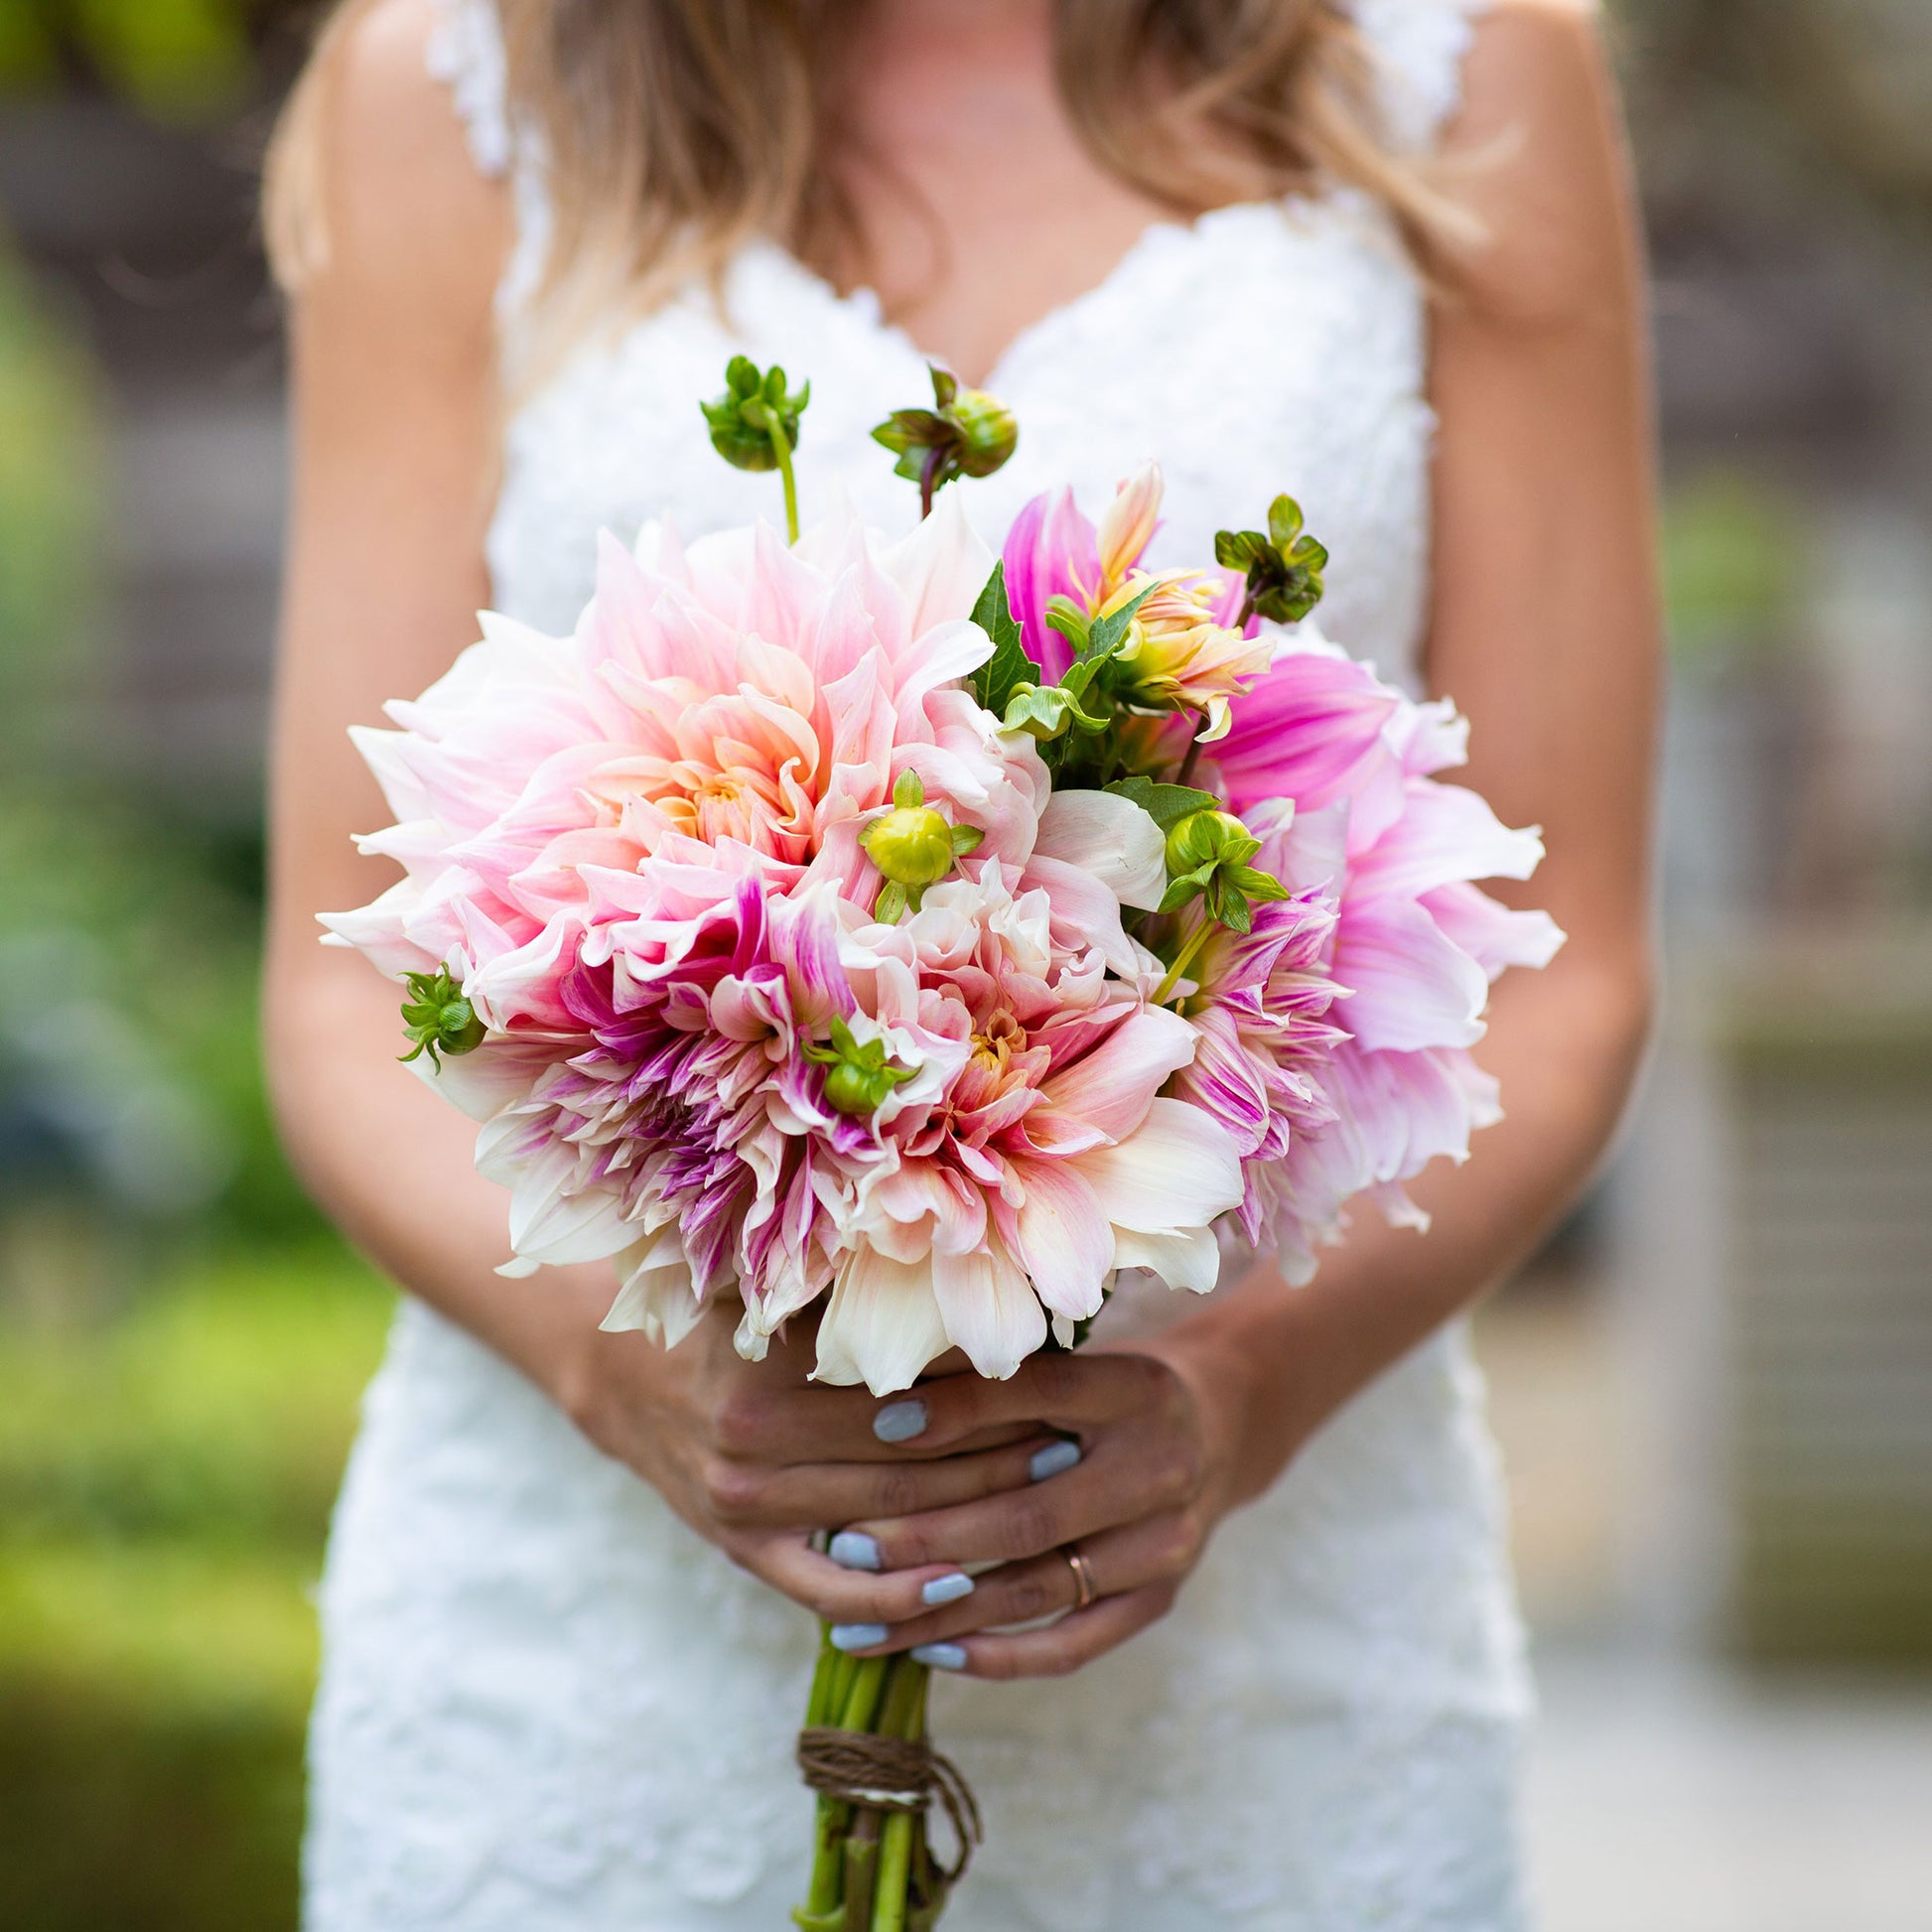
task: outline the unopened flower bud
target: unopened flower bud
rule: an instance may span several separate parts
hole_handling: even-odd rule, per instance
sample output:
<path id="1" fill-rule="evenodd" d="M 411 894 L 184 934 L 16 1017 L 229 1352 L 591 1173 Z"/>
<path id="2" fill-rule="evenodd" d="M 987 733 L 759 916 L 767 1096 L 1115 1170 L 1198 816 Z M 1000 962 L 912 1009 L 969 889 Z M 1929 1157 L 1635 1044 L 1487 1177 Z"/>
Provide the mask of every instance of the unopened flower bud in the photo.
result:
<path id="1" fill-rule="evenodd" d="M 946 877 L 960 851 L 980 842 L 977 835 L 955 827 L 938 811 L 924 803 L 923 786 L 915 771 L 903 771 L 894 789 L 894 807 L 869 825 L 861 835 L 861 843 L 882 877 L 914 896 Z"/>
<path id="2" fill-rule="evenodd" d="M 985 390 L 962 389 L 950 371 L 929 364 L 934 393 L 934 407 L 898 410 L 873 430 L 874 439 L 898 457 L 894 473 L 919 484 L 923 508 L 929 511 L 935 491 L 958 477 L 984 478 L 1000 470 L 1016 451 L 1019 433 L 1017 419 L 1005 405 Z"/>
<path id="3" fill-rule="evenodd" d="M 782 467 L 777 442 L 781 438 L 786 453 L 797 447 L 801 414 L 810 401 L 810 384 L 795 394 L 787 392 L 785 371 L 777 364 L 762 372 L 748 356 L 733 356 L 726 370 L 727 391 L 715 401 L 701 404 L 714 449 L 732 466 L 749 472 L 767 472 Z"/>
<path id="4" fill-rule="evenodd" d="M 1167 840 L 1167 865 L 1171 877 L 1181 878 L 1209 865 L 1242 864 L 1260 848 L 1241 820 L 1223 811 L 1202 809 L 1180 819 L 1170 829 Z"/>
<path id="5" fill-rule="evenodd" d="M 957 467 L 966 477 L 983 478 L 997 473 L 1015 453 L 1019 433 L 1017 419 L 1011 410 L 986 390 L 960 389 L 952 403 L 939 412 L 958 432 Z"/>
<path id="6" fill-rule="evenodd" d="M 413 1042 L 411 1050 L 400 1057 L 407 1063 L 426 1053 L 433 1065 L 440 1066 L 440 1053 L 463 1055 L 483 1044 L 488 1031 L 458 983 L 446 968 L 434 974 L 410 973 L 403 976 L 407 994 L 402 1006 L 405 1035 Z"/>
<path id="7" fill-rule="evenodd" d="M 827 1107 L 849 1117 L 864 1118 L 876 1113 L 897 1085 L 911 1078 L 914 1070 L 891 1064 L 885 1041 L 876 1038 L 860 1043 L 845 1020 L 836 1018 L 832 1021 L 830 1044 L 808 1043 L 804 1048 L 805 1056 L 828 1067 L 822 1092 Z"/>

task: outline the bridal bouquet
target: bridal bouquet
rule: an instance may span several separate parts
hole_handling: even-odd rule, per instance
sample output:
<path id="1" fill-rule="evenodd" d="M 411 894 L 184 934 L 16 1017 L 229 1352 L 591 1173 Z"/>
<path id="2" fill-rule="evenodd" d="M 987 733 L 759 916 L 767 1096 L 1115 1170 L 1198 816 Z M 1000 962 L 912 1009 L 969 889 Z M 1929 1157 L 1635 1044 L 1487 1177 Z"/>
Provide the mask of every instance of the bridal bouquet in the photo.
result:
<path id="1" fill-rule="evenodd" d="M 1497 973 L 1548 959 L 1562 937 L 1544 914 L 1506 910 L 1471 882 L 1529 876 L 1542 847 L 1437 774 L 1462 760 L 1465 729 L 1447 703 L 1413 703 L 1308 624 L 1326 559 L 1287 497 L 1193 565 L 1146 568 L 1163 486 L 1150 465 L 1091 523 L 1065 490 L 1028 505 L 995 559 L 945 484 L 1003 464 L 1017 431 L 998 403 L 936 371 L 934 406 L 898 411 L 878 431 L 927 511 L 909 536 L 887 543 L 842 509 L 800 535 L 792 460 L 808 395 L 738 357 L 707 416 L 716 448 L 739 467 L 782 474 L 788 535 L 761 523 L 684 543 L 667 524 L 601 545 L 595 595 L 568 638 L 485 615 L 482 639 L 384 731 L 355 734 L 398 823 L 361 842 L 406 875 L 370 905 L 324 923 L 405 986 L 406 1059 L 481 1123 L 478 1167 L 509 1190 L 510 1272 L 612 1258 L 620 1284 L 607 1323 L 676 1342 L 719 1301 L 733 1298 L 741 1353 L 757 1359 L 783 1323 L 815 1310 L 818 1379 L 890 1393 L 956 1348 L 982 1376 L 1007 1377 L 1035 1349 L 1076 1345 L 1124 1269 L 1199 1293 L 1215 1286 L 1223 1234 L 1269 1249 L 1302 1280 L 1355 1196 L 1418 1223 L 1402 1184 L 1497 1115 L 1495 1088 L 1469 1058 Z M 936 1791 L 968 1840 L 971 1800 L 924 1739 L 925 1670 L 908 1657 L 850 1659 L 823 1645 L 800 1759 L 820 1798 L 807 1932 L 931 1926 L 953 1875 L 927 1850 L 924 1807 Z"/>

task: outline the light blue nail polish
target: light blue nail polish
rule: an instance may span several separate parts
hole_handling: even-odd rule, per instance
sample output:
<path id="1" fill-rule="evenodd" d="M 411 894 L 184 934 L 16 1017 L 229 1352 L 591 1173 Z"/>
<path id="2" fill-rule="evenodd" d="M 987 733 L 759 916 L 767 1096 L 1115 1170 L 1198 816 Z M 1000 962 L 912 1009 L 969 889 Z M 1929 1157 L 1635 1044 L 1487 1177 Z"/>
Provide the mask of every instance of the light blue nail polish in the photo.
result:
<path id="1" fill-rule="evenodd" d="M 963 1647 L 956 1643 L 946 1642 L 936 1642 L 914 1647 L 909 1654 L 918 1663 L 943 1671 L 959 1671 L 965 1669 L 968 1659 Z"/>
<path id="2" fill-rule="evenodd" d="M 890 1444 L 900 1444 L 914 1439 L 923 1433 L 929 1421 L 924 1401 L 914 1398 L 892 1403 L 878 1412 L 873 1425 L 875 1435 L 881 1441 Z"/>
<path id="3" fill-rule="evenodd" d="M 886 1625 L 877 1623 L 858 1623 L 833 1626 L 830 1632 L 830 1640 L 837 1649 L 847 1652 L 875 1647 L 886 1642 L 889 1633 Z"/>
<path id="4" fill-rule="evenodd" d="M 876 1539 L 867 1533 L 854 1530 L 842 1530 L 832 1537 L 828 1550 L 831 1560 L 849 1570 L 877 1573 L 883 1569 L 882 1551 Z"/>
<path id="5" fill-rule="evenodd" d="M 957 1601 L 972 1593 L 975 1587 L 974 1579 L 963 1573 L 956 1573 L 929 1581 L 921 1589 L 921 1600 L 925 1605 L 935 1607 Z"/>
<path id="6" fill-rule="evenodd" d="M 1070 1469 L 1082 1460 L 1082 1450 L 1077 1443 L 1067 1440 L 1061 1440 L 1045 1446 L 1034 1454 L 1029 1464 L 1031 1479 L 1035 1483 Z"/>

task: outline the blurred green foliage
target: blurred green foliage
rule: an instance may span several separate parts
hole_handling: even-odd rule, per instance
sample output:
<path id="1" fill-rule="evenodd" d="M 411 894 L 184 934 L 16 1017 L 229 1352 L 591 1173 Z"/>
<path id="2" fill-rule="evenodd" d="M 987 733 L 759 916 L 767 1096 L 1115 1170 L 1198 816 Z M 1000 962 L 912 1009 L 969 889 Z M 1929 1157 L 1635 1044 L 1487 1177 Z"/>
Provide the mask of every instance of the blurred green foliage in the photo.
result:
<path id="1" fill-rule="evenodd" d="M 102 588 L 95 562 L 101 535 L 104 461 L 99 380 L 72 331 L 62 328 L 37 290 L 0 244 L 0 758 L 10 772 L 36 761 L 45 745 L 46 708 L 81 682 L 97 629 Z"/>
<path id="2" fill-rule="evenodd" d="M 198 117 L 230 105 L 252 75 L 251 26 L 265 9 L 251 0 L 0 0 L 0 88 L 20 90 L 53 86 L 78 66 L 160 118 Z"/>
<path id="3" fill-rule="evenodd" d="M 81 347 L 0 246 L 0 1300 L 5 1299 L 5 1218 L 20 1193 L 60 1184 L 82 1195 L 102 1220 L 137 1227 L 150 1248 L 164 1231 L 193 1225 L 272 1241 L 313 1239 L 321 1224 L 282 1160 L 265 1101 L 255 1032 L 259 890 L 255 865 L 204 829 L 171 821 L 117 769 L 108 715 L 88 705 L 106 606 L 101 386 Z"/>
<path id="4" fill-rule="evenodd" d="M 324 1228 L 281 1158 L 263 1093 L 257 1035 L 258 848 L 171 818 L 124 772 L 93 668 L 108 666 L 102 386 L 72 332 L 8 258 L 0 236 L 0 1927 L 34 1932 L 267 1932 L 295 1925 L 304 1731 L 316 1665 L 312 1590 L 360 1390 L 377 1359 L 392 1298 Z M 24 16 L 0 12 L 0 42 Z"/>
<path id="5" fill-rule="evenodd" d="M 1673 649 L 1681 661 L 1697 665 L 1789 646 L 1811 564 L 1811 534 L 1798 505 L 1764 477 L 1727 467 L 1707 471 L 1673 486 L 1666 496 L 1662 551 L 1665 592 Z"/>
<path id="6" fill-rule="evenodd" d="M 295 1922 L 303 1732 L 316 1665 L 311 1591 L 359 1391 L 378 1356 L 391 1299 L 367 1271 L 330 1246 L 302 1255 L 210 1261 L 175 1277 L 105 1328 L 0 1326 L 0 1923 L 27 1932 L 266 1932 Z"/>

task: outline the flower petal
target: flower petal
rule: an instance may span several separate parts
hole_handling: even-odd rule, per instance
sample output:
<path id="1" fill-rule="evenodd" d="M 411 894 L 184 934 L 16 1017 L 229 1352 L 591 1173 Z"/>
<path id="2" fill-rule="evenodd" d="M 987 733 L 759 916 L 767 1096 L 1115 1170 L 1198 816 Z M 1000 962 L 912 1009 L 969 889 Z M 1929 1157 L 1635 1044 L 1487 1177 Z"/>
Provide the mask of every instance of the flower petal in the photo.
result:
<path id="1" fill-rule="evenodd" d="M 622 1280 L 616 1300 L 599 1327 L 608 1332 L 641 1330 L 665 1348 L 673 1347 L 696 1326 L 703 1313 L 677 1224 L 673 1221 L 618 1258 Z"/>
<path id="2" fill-rule="evenodd" d="M 948 1335 L 935 1295 L 933 1269 L 923 1261 L 909 1264 L 895 1261 L 866 1245 L 847 1257 L 841 1268 L 818 1332 L 814 1379 L 841 1387 L 862 1383 L 881 1396 L 911 1386 L 923 1369 L 947 1349 Z"/>
<path id="3" fill-rule="evenodd" d="M 1046 1339 L 1046 1317 L 1026 1273 L 996 1243 L 963 1255 L 932 1255 L 931 1288 L 950 1341 L 965 1350 L 976 1372 L 991 1379 L 1007 1380 Z"/>
<path id="4" fill-rule="evenodd" d="M 1183 1018 L 1168 1009 L 1150 1007 L 1130 1016 L 1099 1044 L 1081 1058 L 1056 1070 L 1042 1086 L 1051 1110 L 1100 1129 L 1115 1141 L 1124 1141 L 1143 1125 L 1157 1092 L 1170 1075 L 1192 1061 L 1196 1047 L 1195 1031 Z"/>
<path id="5" fill-rule="evenodd" d="M 1078 1320 L 1091 1316 L 1100 1309 L 1106 1280 L 1115 1265 L 1115 1236 L 1092 1188 L 1070 1163 L 1015 1157 L 1011 1160 L 1025 1189 L 1025 1200 L 1014 1215 L 1009 1237 L 1016 1257 L 1026 1269 L 1041 1302 L 1054 1313 Z"/>
<path id="6" fill-rule="evenodd" d="M 1142 1268 L 1158 1276 L 1169 1288 L 1206 1294 L 1216 1286 L 1220 1259 L 1219 1244 L 1212 1229 L 1201 1227 L 1181 1233 L 1162 1234 L 1122 1229 L 1116 1235 L 1116 1261 L 1121 1268 Z"/>
<path id="7" fill-rule="evenodd" d="M 1094 790 L 1075 789 L 1052 792 L 1039 819 L 1035 852 L 1075 867 L 1106 885 L 1123 903 L 1150 911 L 1158 908 L 1168 887 L 1164 836 L 1154 818 L 1140 806 L 1116 794 Z"/>
<path id="8" fill-rule="evenodd" d="M 1155 1099 L 1143 1125 L 1126 1142 L 1078 1157 L 1078 1170 L 1094 1188 L 1101 1207 L 1116 1228 L 1152 1233 L 1172 1233 L 1205 1226 L 1240 1203 L 1245 1195 L 1238 1148 L 1224 1130 L 1198 1109 L 1173 1099 Z"/>

